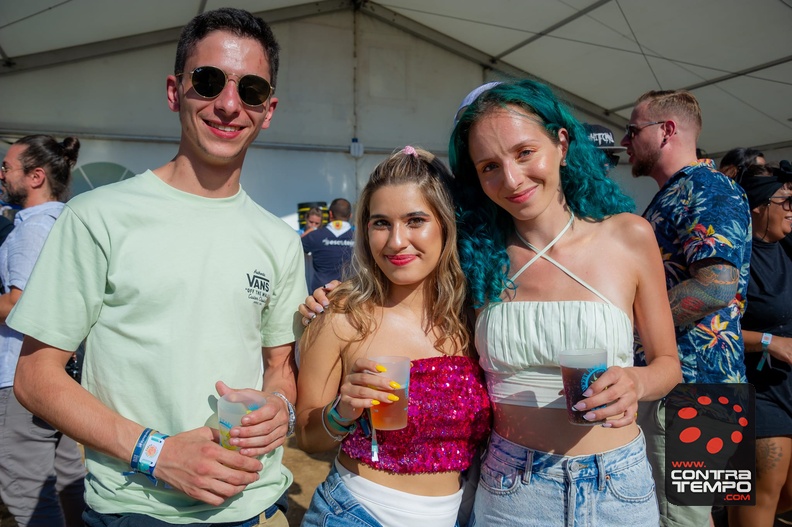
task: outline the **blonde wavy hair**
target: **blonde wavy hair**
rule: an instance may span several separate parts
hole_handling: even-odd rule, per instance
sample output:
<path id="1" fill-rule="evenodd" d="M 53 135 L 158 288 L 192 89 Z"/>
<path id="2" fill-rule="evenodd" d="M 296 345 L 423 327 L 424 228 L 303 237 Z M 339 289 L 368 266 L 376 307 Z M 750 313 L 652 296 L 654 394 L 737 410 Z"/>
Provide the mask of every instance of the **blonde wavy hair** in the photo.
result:
<path id="1" fill-rule="evenodd" d="M 450 339 L 459 344 L 461 352 L 466 353 L 470 342 L 468 328 L 464 321 L 465 281 L 457 253 L 457 229 L 452 199 L 447 185 L 452 177 L 448 169 L 437 157 L 425 150 L 408 146 L 392 155 L 375 168 L 362 192 L 356 207 L 356 230 L 354 251 L 345 281 L 328 295 L 335 311 L 344 314 L 357 333 L 355 341 L 362 340 L 376 330 L 377 324 L 373 308 L 384 305 L 391 283 L 377 264 L 370 249 L 368 227 L 372 194 L 383 187 L 410 184 L 417 186 L 442 226 L 443 246 L 436 270 L 428 279 L 424 306 L 426 325 L 423 329 L 428 333 L 435 330 L 438 337 L 433 347 L 442 353 L 444 344 Z"/>

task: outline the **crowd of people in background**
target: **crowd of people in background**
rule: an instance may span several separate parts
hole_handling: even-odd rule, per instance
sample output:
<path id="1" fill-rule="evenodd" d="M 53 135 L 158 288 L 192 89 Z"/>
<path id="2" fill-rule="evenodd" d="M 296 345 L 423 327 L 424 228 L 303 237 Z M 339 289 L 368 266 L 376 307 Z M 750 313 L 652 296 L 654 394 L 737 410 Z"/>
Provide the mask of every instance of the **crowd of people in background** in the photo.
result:
<path id="1" fill-rule="evenodd" d="M 2 162 L 3 199 L 18 208 L 13 223 L 0 226 L 0 496 L 20 526 L 144 527 L 169 525 L 286 526 L 285 506 L 292 475 L 282 462 L 284 442 L 294 434 L 305 452 L 338 451 L 329 473 L 316 490 L 302 525 L 434 526 L 563 525 L 710 526 L 712 506 L 677 505 L 666 493 L 665 398 L 677 384 L 754 384 L 756 391 L 756 505 L 728 507 L 729 526 L 770 526 L 792 503 L 792 165 L 771 163 L 755 148 L 734 148 L 716 165 L 697 153 L 704 118 L 695 96 L 686 90 L 650 91 L 638 97 L 620 143 L 608 127 L 580 122 L 548 86 L 531 79 L 488 83 L 471 91 L 455 114 L 449 145 L 450 169 L 435 154 L 412 145 L 398 148 L 374 169 L 355 204 L 340 197 L 327 209 L 309 208 L 298 233 L 249 198 L 239 181 L 248 146 L 273 119 L 280 47 L 266 22 L 241 9 L 223 8 L 196 16 L 182 31 L 166 92 L 169 108 L 180 117 L 182 136 L 175 157 L 165 165 L 65 201 L 81 143 L 74 137 L 26 136 L 10 146 Z M 603 348 L 606 363 L 571 407 L 564 399 L 560 355 L 569 348 Z M 634 177 L 652 177 L 659 189 L 641 216 L 608 173 L 626 153 Z M 218 443 L 218 399 L 264 393 L 266 397 L 229 429 L 227 449 Z M 379 430 L 373 414 L 406 398 L 406 426 Z M 401 385 L 380 363 L 391 354 L 410 359 L 410 385 Z M 67 371 L 81 345 L 86 349 L 79 383 Z M 588 427 L 569 423 L 572 413 Z"/>

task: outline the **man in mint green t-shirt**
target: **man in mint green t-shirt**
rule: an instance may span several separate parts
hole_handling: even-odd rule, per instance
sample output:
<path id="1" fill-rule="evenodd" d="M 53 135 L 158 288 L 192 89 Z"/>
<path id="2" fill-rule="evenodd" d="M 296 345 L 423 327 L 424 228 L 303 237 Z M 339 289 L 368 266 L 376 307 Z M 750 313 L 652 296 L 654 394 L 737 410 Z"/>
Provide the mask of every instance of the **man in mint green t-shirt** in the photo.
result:
<path id="1" fill-rule="evenodd" d="M 178 45 L 175 72 L 166 79 L 169 108 L 179 114 L 182 130 L 179 151 L 171 162 L 130 179 L 77 196 L 67 204 L 52 231 L 20 301 L 8 319 L 8 325 L 26 335 L 13 389 L 24 406 L 86 447 L 86 525 L 107 525 L 115 521 L 132 526 L 179 524 L 286 525 L 286 519 L 274 504 L 292 482 L 291 473 L 281 464 L 283 443 L 293 429 L 295 390 L 294 342 L 300 330 L 295 310 L 306 295 L 301 240 L 288 225 L 254 203 L 240 187 L 240 173 L 247 148 L 261 130 L 268 128 L 278 100 L 273 96 L 278 64 L 278 45 L 267 23 L 245 11 L 224 8 L 199 15 L 184 28 Z M 219 446 L 215 413 L 218 397 L 242 389 L 264 392 L 267 401 L 230 431 L 232 450 Z M 65 374 L 64 365 L 83 338 L 86 348 L 81 387 Z"/>

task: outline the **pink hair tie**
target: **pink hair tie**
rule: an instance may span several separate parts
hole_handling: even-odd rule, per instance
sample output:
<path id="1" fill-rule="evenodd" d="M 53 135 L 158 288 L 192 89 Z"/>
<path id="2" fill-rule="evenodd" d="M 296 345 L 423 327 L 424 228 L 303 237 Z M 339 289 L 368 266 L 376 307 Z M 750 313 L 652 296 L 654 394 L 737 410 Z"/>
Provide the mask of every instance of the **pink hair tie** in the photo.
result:
<path id="1" fill-rule="evenodd" d="M 408 145 L 403 148 L 402 153 L 406 155 L 411 155 L 414 157 L 418 158 L 418 155 L 414 147 Z"/>

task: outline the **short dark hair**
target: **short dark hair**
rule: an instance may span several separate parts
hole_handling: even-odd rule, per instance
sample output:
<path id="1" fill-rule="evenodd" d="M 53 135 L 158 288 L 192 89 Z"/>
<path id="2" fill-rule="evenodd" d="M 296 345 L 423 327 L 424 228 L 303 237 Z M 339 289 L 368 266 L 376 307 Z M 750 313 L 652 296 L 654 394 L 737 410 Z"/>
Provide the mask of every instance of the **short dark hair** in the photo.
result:
<path id="1" fill-rule="evenodd" d="M 26 174 L 37 168 L 41 168 L 45 170 L 53 197 L 59 201 L 65 201 L 69 194 L 69 186 L 71 179 L 71 171 L 76 163 L 80 146 L 79 140 L 74 137 L 66 137 L 61 143 L 50 135 L 37 134 L 23 137 L 14 143 L 28 147 L 18 156 L 23 170 Z"/>
<path id="2" fill-rule="evenodd" d="M 244 37 L 256 40 L 260 43 L 267 56 L 270 69 L 270 83 L 274 88 L 277 83 L 277 74 L 279 66 L 279 55 L 280 47 L 269 25 L 263 20 L 244 10 L 233 8 L 221 8 L 200 14 L 192 19 L 182 30 L 178 44 L 174 69 L 174 74 L 184 73 L 184 68 L 187 58 L 194 50 L 196 45 L 210 33 L 214 31 L 227 31 L 239 37 Z"/>
<path id="3" fill-rule="evenodd" d="M 351 205 L 349 201 L 345 199 L 341 198 L 335 198 L 331 203 L 329 210 L 333 214 L 333 218 L 337 220 L 349 220 L 351 216 Z"/>

